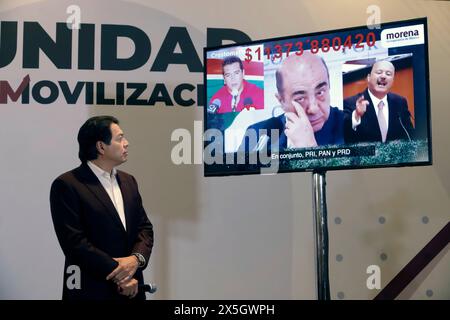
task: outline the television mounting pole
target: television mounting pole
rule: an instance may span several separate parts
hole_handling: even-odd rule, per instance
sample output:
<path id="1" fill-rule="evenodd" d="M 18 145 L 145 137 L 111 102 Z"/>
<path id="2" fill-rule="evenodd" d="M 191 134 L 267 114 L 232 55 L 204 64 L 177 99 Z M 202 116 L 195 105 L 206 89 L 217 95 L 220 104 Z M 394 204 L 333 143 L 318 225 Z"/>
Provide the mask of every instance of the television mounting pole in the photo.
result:
<path id="1" fill-rule="evenodd" d="M 328 246 L 329 245 L 328 238 L 327 216 L 326 195 L 326 171 L 315 170 L 312 175 L 313 179 L 313 208 L 314 214 L 315 236 L 316 260 L 316 278 L 317 284 L 318 300 L 330 300 L 329 272 L 328 265 L 328 257 L 329 253 Z"/>

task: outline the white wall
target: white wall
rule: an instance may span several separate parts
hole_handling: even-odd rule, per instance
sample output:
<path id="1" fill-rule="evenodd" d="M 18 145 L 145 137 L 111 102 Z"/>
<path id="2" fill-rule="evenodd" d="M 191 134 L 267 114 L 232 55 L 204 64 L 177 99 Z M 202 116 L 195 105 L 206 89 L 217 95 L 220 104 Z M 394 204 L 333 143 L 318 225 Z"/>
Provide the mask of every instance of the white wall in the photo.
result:
<path id="1" fill-rule="evenodd" d="M 89 116 L 107 113 L 118 117 L 131 145 L 129 161 L 121 168 L 135 175 L 139 183 L 145 206 L 154 225 L 156 237 L 154 252 L 145 276 L 160 287 L 154 299 L 315 299 L 311 174 L 307 173 L 203 179 L 201 165 L 176 166 L 171 163 L 170 152 L 175 143 L 170 141 L 170 135 L 175 128 L 193 129 L 195 120 L 202 120 L 202 109 L 195 107 L 119 107 L 50 105 L 52 106 L 11 104 L 0 106 L 2 123 L 0 127 L 1 173 L 0 193 L 0 299 L 59 299 L 62 288 L 63 256 L 56 240 L 51 222 L 48 199 L 49 185 L 57 175 L 78 165 L 76 135 L 79 127 Z M 330 236 L 330 274 L 332 298 L 371 299 L 378 293 L 365 287 L 367 265 L 377 264 L 381 267 L 383 287 L 450 219 L 450 152 L 448 145 L 450 112 L 448 107 L 450 75 L 449 52 L 450 3 L 438 1 L 278 1 L 276 6 L 272 1 L 203 1 L 175 2 L 142 0 L 125 2 L 115 1 L 79 1 L 84 22 L 102 21 L 139 26 L 150 36 L 154 50 L 159 48 L 169 26 L 187 26 L 200 58 L 205 44 L 206 27 L 236 28 L 257 39 L 319 31 L 366 24 L 368 4 L 380 5 L 382 22 L 427 16 L 429 25 L 429 50 L 434 164 L 430 167 L 329 172 L 327 193 Z M 148 72 L 157 52 L 153 51 L 149 64 L 138 70 L 126 73 L 60 70 L 44 75 L 49 79 L 87 79 L 100 81 L 114 77 L 128 81 L 165 82 L 168 87 L 184 82 L 203 83 L 202 73 L 189 73 L 185 66 L 171 66 L 166 74 Z M 450 299 L 450 257 L 447 250 L 442 253 L 401 298 L 426 299 Z M 55 20 L 46 21 L 49 11 L 65 22 L 65 8 L 74 1 L 1 1 L 0 20 L 38 21 L 49 28 L 54 27 Z M 39 70 L 22 70 L 19 58 L 14 64 L 1 70 L 0 79 L 19 79 L 28 71 L 34 79 L 43 77 Z M 387 260 L 379 259 L 382 253 L 386 254 Z M 116 14 L 125 7 L 124 15 Z M 239 9 L 231 10 L 233 2 Z M 251 14 L 257 7 L 258 15 Z"/>

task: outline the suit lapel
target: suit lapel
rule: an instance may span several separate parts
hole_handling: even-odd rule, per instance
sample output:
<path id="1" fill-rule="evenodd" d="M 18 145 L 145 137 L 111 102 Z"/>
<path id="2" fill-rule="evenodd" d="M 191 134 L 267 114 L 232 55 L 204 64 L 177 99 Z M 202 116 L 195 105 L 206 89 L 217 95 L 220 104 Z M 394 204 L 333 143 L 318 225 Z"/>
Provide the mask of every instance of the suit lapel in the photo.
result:
<path id="1" fill-rule="evenodd" d="M 278 118 L 277 126 L 276 128 L 279 132 L 279 150 L 282 150 L 287 148 L 287 137 L 284 132 L 284 131 L 286 124 L 286 117 L 284 114 Z"/>
<path id="2" fill-rule="evenodd" d="M 377 116 L 373 102 L 368 92 L 367 88 L 364 94 L 365 95 L 365 99 L 369 101 L 370 103 L 367 109 L 367 115 L 369 118 L 367 119 L 367 123 L 369 127 L 369 130 L 373 130 L 372 126 L 376 128 L 376 131 L 373 131 L 373 133 L 376 137 L 377 140 L 382 141 L 381 132 L 379 125 Z"/>
<path id="3" fill-rule="evenodd" d="M 105 207 L 110 214 L 112 218 L 121 228 L 125 233 L 125 229 L 120 219 L 119 215 L 110 198 L 108 194 L 100 182 L 97 177 L 92 171 L 86 164 L 82 164 L 80 167 L 82 173 L 84 177 L 83 182 L 86 186 L 97 198 Z"/>
<path id="4" fill-rule="evenodd" d="M 398 122 L 398 120 L 396 120 L 398 116 L 396 109 L 396 106 L 392 100 L 392 96 L 388 93 L 387 95 L 387 99 L 389 108 L 389 119 L 387 136 L 387 140 L 392 140 L 392 138 L 391 137 L 396 129 L 396 125 Z"/>
<path id="5" fill-rule="evenodd" d="M 126 227 L 126 232 L 130 232 L 131 213 L 131 209 L 130 207 L 132 198 L 130 192 L 130 188 L 128 187 L 125 179 L 123 179 L 122 174 L 119 170 L 116 177 L 122 194 L 122 195 L 124 207 L 124 211 L 127 229 Z"/>

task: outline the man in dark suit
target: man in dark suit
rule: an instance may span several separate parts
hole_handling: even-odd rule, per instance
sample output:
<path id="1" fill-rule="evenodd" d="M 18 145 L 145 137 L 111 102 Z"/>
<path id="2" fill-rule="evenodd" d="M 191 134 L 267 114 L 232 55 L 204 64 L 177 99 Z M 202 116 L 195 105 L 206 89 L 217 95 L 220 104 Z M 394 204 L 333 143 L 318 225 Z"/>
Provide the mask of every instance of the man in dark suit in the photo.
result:
<path id="1" fill-rule="evenodd" d="M 410 140 L 413 138 L 413 127 L 406 99 L 396 94 L 389 93 L 394 81 L 395 69 L 392 63 L 388 61 L 378 61 L 372 67 L 371 71 L 367 77 L 368 87 L 364 92 L 348 98 L 344 100 L 345 124 L 345 139 L 347 143 L 370 142 L 386 142 L 399 139 Z"/>
<path id="2" fill-rule="evenodd" d="M 276 73 L 276 79 L 277 91 L 276 96 L 282 107 L 284 114 L 252 125 L 248 128 L 238 151 L 260 151 L 265 148 L 270 151 L 280 151 L 287 148 L 299 148 L 314 147 L 320 145 L 336 145 L 344 143 L 343 130 L 343 122 L 344 116 L 343 111 L 330 106 L 330 87 L 328 69 L 323 59 L 309 52 L 305 52 L 301 55 L 292 54 L 284 60 L 280 68 Z"/>
<path id="3" fill-rule="evenodd" d="M 65 265 L 63 299 L 145 299 L 145 293 L 138 290 L 138 285 L 143 283 L 142 270 L 147 266 L 153 246 L 153 227 L 144 210 L 135 177 L 114 168 L 127 160 L 128 152 L 128 143 L 116 118 L 107 116 L 89 118 L 80 129 L 78 134 L 80 166 L 59 176 L 51 185 L 50 202 L 53 222 L 58 239 L 66 258 Z M 78 267 L 79 275 L 78 284 L 72 285 L 73 277 L 68 270 L 77 270 L 70 267 Z"/>

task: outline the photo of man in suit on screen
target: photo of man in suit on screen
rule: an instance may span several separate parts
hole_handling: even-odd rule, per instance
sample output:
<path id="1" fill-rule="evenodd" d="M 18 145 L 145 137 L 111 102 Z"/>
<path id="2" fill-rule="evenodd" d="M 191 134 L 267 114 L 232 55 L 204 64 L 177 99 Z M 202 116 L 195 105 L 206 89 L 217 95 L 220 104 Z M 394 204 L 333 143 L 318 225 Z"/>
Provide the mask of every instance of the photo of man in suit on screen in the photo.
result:
<path id="1" fill-rule="evenodd" d="M 276 97 L 284 113 L 254 124 L 248 127 L 239 150 L 251 152 L 260 151 L 263 146 L 272 151 L 282 151 L 289 148 L 303 148 L 330 145 L 339 145 L 344 143 L 343 124 L 344 112 L 336 107 L 331 106 L 330 99 L 330 78 L 328 68 L 323 58 L 309 52 L 305 52 L 301 55 L 293 54 L 286 58 L 276 72 Z M 253 133 L 258 139 L 250 139 Z M 273 136 L 279 137 L 273 139 Z"/>
<path id="2" fill-rule="evenodd" d="M 367 88 L 362 92 L 348 98 L 344 99 L 345 125 L 345 137 L 346 143 L 372 142 L 386 142 L 396 140 L 412 140 L 414 129 L 411 120 L 411 115 L 408 109 L 408 104 L 405 98 L 397 94 L 390 92 L 394 82 L 395 72 L 395 67 L 390 61 L 382 60 L 373 64 L 371 71 L 367 76 Z"/>

